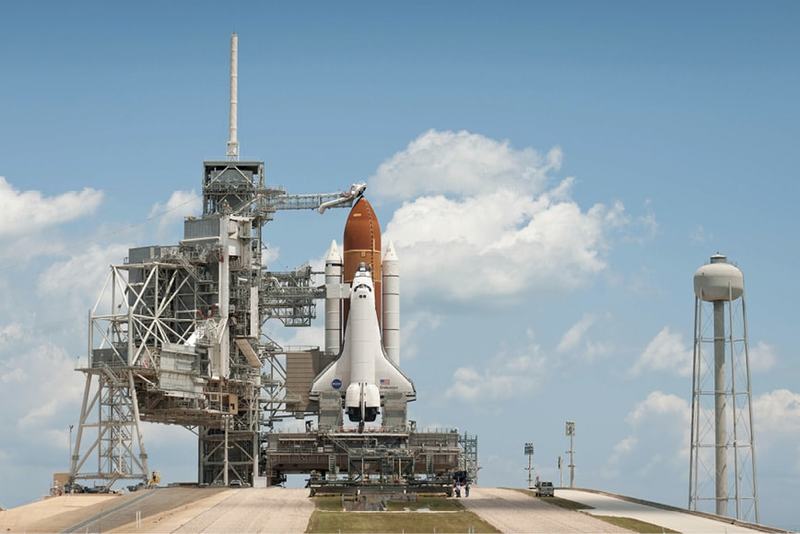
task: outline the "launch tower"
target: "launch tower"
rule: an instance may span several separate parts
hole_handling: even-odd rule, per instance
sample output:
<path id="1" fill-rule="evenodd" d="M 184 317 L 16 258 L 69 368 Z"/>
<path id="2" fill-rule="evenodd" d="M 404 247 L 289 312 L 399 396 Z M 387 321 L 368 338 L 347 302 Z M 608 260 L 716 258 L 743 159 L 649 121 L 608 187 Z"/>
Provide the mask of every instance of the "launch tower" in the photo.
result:
<path id="1" fill-rule="evenodd" d="M 366 184 L 354 183 L 345 191 L 296 195 L 267 183 L 264 162 L 239 160 L 238 120 L 238 36 L 231 38 L 229 133 L 225 159 L 203 162 L 201 215 L 185 219 L 183 239 L 177 244 L 131 248 L 123 262 L 111 266 L 106 282 L 88 316 L 87 365 L 79 370 L 85 375 L 85 388 L 68 478 L 71 483 L 91 481 L 107 491 L 116 481 L 152 479 L 140 421 L 180 425 L 195 433 L 198 443 L 198 483 L 211 485 L 254 484 L 261 473 L 270 484 L 280 483 L 287 473 L 321 474 L 334 484 L 342 471 L 346 476 L 345 486 L 363 483 L 375 474 L 397 480 L 425 475 L 420 488 L 434 482 L 449 487 L 453 471 L 463 464 L 477 473 L 477 441 L 462 446 L 457 431 L 417 433 L 413 423 L 406 420 L 405 402 L 412 396 L 393 396 L 387 391 L 400 382 L 399 376 L 370 384 L 381 392 L 381 408 L 390 428 L 368 434 L 341 432 L 342 396 L 323 392 L 322 399 L 309 398 L 312 380 L 341 355 L 348 312 L 345 299 L 357 289 L 349 286 L 361 264 L 371 265 L 375 320 L 385 326 L 372 337 L 386 339 L 386 362 L 393 369 L 399 362 L 399 276 L 396 253 L 390 249 L 381 263 L 380 228 L 368 202 L 362 198 Z M 344 259 L 333 246 L 323 274 L 305 264 L 291 271 L 269 271 L 264 263 L 263 227 L 280 211 L 355 207 L 350 218 L 358 219 L 366 208 L 373 216 L 350 222 L 364 231 L 344 235 Z M 325 348 L 284 348 L 264 334 L 262 327 L 270 318 L 290 327 L 308 327 L 316 316 L 316 301 L 326 300 Z M 306 433 L 281 434 L 274 423 L 291 418 L 306 419 Z M 315 275 L 325 274 L 325 285 L 316 285 Z M 375 405 L 359 405 L 373 415 Z M 360 241 L 371 235 L 366 251 Z M 319 418 L 316 430 L 309 418 Z"/>
<path id="2" fill-rule="evenodd" d="M 350 207 L 364 189 L 364 184 L 354 184 L 344 192 L 290 195 L 282 188 L 267 185 L 263 161 L 240 161 L 237 128 L 237 34 L 231 39 L 231 75 L 230 122 L 226 161 L 204 161 L 202 181 L 202 216 L 185 219 L 183 240 L 176 245 L 132 248 L 124 262 L 112 266 L 104 287 L 89 315 L 88 365 L 80 370 L 85 374 L 85 388 L 70 472 L 70 481 L 93 481 L 107 488 L 120 479 L 149 480 L 150 470 L 139 421 L 184 425 L 198 436 L 198 482 L 209 484 L 226 484 L 233 479 L 251 485 L 258 473 L 262 428 L 271 426 L 284 406 L 284 349 L 261 332 L 263 322 L 274 318 L 289 326 L 308 326 L 316 315 L 316 300 L 324 297 L 324 288 L 314 287 L 311 268 L 307 265 L 288 272 L 267 271 L 263 261 L 262 229 L 278 211 Z"/>

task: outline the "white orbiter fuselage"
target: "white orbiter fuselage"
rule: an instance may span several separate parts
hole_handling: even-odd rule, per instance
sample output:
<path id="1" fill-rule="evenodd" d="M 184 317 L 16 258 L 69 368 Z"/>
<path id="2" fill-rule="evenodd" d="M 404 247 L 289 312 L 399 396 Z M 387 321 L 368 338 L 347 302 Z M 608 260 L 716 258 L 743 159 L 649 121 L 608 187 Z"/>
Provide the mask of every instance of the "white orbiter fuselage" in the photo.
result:
<path id="1" fill-rule="evenodd" d="M 339 357 L 320 373 L 311 386 L 310 397 L 316 400 L 322 392 L 331 391 L 344 392 L 344 407 L 350 421 L 363 423 L 375 421 L 380 412 L 381 396 L 389 392 L 401 392 L 408 401 L 415 400 L 415 389 L 413 383 L 387 356 L 382 345 L 381 332 L 376 312 L 372 274 L 363 264 L 355 274 L 350 291 L 349 301 L 350 305 L 343 344 Z"/>

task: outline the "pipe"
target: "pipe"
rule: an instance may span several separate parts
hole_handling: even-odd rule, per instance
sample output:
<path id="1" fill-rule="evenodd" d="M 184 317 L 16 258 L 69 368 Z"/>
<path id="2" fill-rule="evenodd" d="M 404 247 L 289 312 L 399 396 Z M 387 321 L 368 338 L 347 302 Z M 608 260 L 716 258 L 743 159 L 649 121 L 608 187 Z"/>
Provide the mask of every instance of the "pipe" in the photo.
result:
<path id="1" fill-rule="evenodd" d="M 724 301 L 713 301 L 714 354 L 715 370 L 714 379 L 715 401 L 715 483 L 716 515 L 727 516 L 728 500 L 727 449 L 727 424 L 726 413 L 727 409 L 725 364 L 725 332 Z"/>

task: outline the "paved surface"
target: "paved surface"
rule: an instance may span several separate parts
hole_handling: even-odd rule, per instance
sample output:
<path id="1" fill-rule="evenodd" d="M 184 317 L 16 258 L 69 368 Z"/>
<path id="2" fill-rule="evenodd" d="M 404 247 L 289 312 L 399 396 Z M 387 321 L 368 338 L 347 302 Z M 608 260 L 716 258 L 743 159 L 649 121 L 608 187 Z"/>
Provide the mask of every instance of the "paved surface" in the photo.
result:
<path id="1" fill-rule="evenodd" d="M 480 488 L 473 485 L 469 498 L 462 498 L 461 503 L 498 529 L 505 533 L 628 533 L 629 531 L 576 511 L 561 508 L 515 490 L 492 488 Z"/>
<path id="2" fill-rule="evenodd" d="M 103 495 L 73 495 L 43 500 L 0 513 L 0 533 L 69 532 L 206 533 L 231 532 L 243 533 L 304 532 L 314 507 L 307 490 L 275 488 L 243 489 L 174 487 L 136 492 L 125 496 Z M 137 511 L 142 521 L 137 525 Z"/>
<path id="3" fill-rule="evenodd" d="M 148 517 L 139 530 L 133 522 L 120 528 L 114 532 L 144 532 L 159 533 L 164 532 L 187 533 L 304 533 L 315 506 L 304 489 L 265 488 L 229 490 L 191 504 L 183 508 Z"/>
<path id="4" fill-rule="evenodd" d="M 73 495 L 47 498 L 28 504 L 0 512 L 0 532 L 59 532 L 70 527 L 84 519 L 112 509 L 132 499 L 133 495 L 127 496 L 90 494 Z"/>
<path id="5" fill-rule="evenodd" d="M 303 533 L 315 507 L 305 489 L 264 488 L 252 489 L 200 488 L 175 488 L 142 491 L 123 496 L 97 495 L 79 495 L 50 498 L 6 511 L 0 512 L 0 534 L 12 532 L 74 532 L 209 533 L 235 532 L 240 533 Z M 620 533 L 628 531 L 593 517 L 588 514 L 629 517 L 684 533 L 754 533 L 758 531 L 695 515 L 634 503 L 610 496 L 575 490 L 556 490 L 557 496 L 594 507 L 582 512 L 563 509 L 518 491 L 473 486 L 470 497 L 461 499 L 461 504 L 505 533 Z M 136 512 L 141 514 L 141 525 L 136 524 Z"/>
<path id="6" fill-rule="evenodd" d="M 698 533 L 707 534 L 761 533 L 761 531 L 751 529 L 682 512 L 666 510 L 651 506 L 631 502 L 610 496 L 575 490 L 565 490 L 557 489 L 556 496 L 594 507 L 584 512 L 594 515 L 629 517 L 674 530 L 685 534 Z"/>

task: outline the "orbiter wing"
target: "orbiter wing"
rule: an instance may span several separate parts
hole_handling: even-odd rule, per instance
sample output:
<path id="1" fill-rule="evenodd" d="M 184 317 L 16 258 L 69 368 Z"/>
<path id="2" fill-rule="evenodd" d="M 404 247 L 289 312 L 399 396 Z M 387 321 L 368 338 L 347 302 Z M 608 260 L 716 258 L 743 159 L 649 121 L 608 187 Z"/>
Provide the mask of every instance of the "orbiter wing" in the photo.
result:
<path id="1" fill-rule="evenodd" d="M 381 394 L 388 392 L 403 392 L 409 401 L 414 400 L 416 396 L 414 384 L 405 374 L 390 361 L 381 347 L 377 347 L 374 354 L 375 368 L 375 383 L 379 388 Z M 310 395 L 312 399 L 317 399 L 320 393 L 328 391 L 343 391 L 351 381 L 350 370 L 350 349 L 349 344 L 345 344 L 341 353 L 337 360 L 328 365 L 318 376 L 312 384 Z"/>

